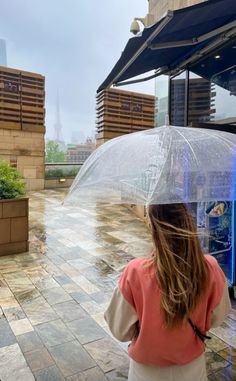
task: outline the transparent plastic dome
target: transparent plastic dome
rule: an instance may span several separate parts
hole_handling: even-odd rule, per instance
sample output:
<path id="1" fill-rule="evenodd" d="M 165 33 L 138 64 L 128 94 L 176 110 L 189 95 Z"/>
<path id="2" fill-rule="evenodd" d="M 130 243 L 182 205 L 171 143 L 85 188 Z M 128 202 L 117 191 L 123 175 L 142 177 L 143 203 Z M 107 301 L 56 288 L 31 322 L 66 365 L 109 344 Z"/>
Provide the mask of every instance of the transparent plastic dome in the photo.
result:
<path id="1" fill-rule="evenodd" d="M 216 200 L 236 200 L 236 135 L 220 131 L 185 127 L 165 126 L 130 134 L 112 139 L 95 150 L 82 167 L 74 181 L 64 203 L 77 204 L 84 202 L 100 202 L 137 204 L 141 205 L 207 201 Z"/>

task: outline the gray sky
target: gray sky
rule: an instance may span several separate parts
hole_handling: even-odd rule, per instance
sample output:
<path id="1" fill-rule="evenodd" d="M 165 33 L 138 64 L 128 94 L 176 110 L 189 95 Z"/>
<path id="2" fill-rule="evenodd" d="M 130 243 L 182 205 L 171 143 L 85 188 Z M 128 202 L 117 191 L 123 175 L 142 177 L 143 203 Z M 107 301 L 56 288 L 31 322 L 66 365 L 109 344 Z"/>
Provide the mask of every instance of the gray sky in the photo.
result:
<path id="1" fill-rule="evenodd" d="M 66 141 L 70 142 L 72 131 L 82 130 L 86 136 L 91 134 L 95 129 L 95 101 L 96 89 L 108 74 L 118 59 L 127 41 L 132 35 L 129 30 L 133 17 L 144 17 L 148 11 L 148 0 L 143 0 L 0 0 L 0 38 L 6 39 L 7 47 L 8 66 L 14 68 L 35 72 L 46 76 L 46 116 L 47 138 L 53 138 L 53 126 L 55 121 L 56 95 L 58 89 L 60 96 L 61 118 L 63 126 L 63 136 Z M 149 81 L 142 85 L 134 85 L 127 87 L 131 91 L 141 91 L 154 95 L 154 81 Z"/>

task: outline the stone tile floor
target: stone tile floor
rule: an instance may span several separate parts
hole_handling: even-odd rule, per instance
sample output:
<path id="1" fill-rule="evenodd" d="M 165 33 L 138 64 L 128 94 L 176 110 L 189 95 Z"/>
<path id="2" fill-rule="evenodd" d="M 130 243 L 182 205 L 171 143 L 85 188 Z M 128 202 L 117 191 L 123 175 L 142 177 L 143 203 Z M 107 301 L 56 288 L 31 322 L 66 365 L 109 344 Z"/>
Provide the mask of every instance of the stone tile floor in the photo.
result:
<path id="1" fill-rule="evenodd" d="M 124 207 L 111 205 L 97 206 L 66 207 L 61 204 L 65 191 L 61 190 L 30 193 L 30 249 L 29 253 L 0 257 L 0 381 L 7 381 L 108 381 L 126 381 L 128 367 L 127 344 L 121 344 L 112 338 L 103 318 L 103 314 L 124 265 L 134 257 L 150 254 L 150 238 L 145 224 Z M 220 328 L 212 330 L 212 340 L 207 344 L 206 355 L 209 380 L 236 380 L 236 307 Z"/>

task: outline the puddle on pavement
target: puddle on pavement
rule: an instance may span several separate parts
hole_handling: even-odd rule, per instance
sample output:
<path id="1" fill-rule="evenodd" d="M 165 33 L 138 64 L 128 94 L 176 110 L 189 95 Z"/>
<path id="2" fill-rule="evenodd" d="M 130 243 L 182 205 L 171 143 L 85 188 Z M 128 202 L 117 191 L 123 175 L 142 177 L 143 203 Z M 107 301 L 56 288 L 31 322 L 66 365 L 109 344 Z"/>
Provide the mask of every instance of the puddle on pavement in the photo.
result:
<path id="1" fill-rule="evenodd" d="M 111 274 L 115 272 L 115 270 L 110 267 L 105 261 L 101 259 L 97 259 L 95 263 L 95 267 L 99 274 L 100 275 L 105 276 L 109 274 Z"/>

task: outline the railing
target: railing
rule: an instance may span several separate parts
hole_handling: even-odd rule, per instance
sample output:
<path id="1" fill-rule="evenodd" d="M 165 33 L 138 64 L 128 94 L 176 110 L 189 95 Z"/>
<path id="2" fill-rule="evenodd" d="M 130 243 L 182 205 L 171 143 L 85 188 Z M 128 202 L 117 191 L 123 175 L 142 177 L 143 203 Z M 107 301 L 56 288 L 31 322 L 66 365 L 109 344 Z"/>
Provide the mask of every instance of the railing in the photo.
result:
<path id="1" fill-rule="evenodd" d="M 78 172 L 83 164 L 84 163 L 45 163 L 45 179 L 58 178 L 71 177 L 75 177 Z"/>

